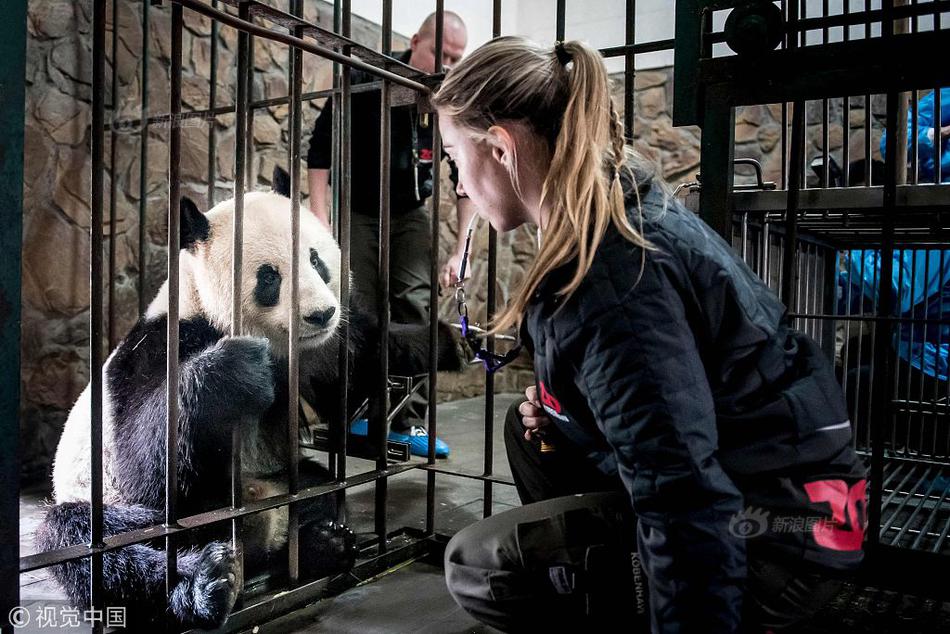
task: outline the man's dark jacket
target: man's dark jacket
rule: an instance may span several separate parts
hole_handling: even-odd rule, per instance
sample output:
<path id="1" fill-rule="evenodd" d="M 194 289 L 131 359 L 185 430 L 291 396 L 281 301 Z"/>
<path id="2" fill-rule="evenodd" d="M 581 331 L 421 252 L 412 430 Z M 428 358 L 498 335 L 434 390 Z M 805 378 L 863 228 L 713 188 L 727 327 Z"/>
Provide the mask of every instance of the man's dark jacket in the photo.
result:
<path id="1" fill-rule="evenodd" d="M 418 208 L 432 193 L 432 125 L 434 114 L 420 114 L 415 106 L 400 106 L 391 109 L 390 209 L 394 215 Z M 380 194 L 380 89 L 352 93 L 351 100 L 351 207 L 354 213 L 371 216 L 379 216 Z M 333 99 L 329 97 L 314 126 L 307 157 L 308 169 L 331 169 L 332 154 Z M 351 86 L 373 82 L 376 78 L 365 72 L 353 70 L 351 74 Z M 408 63 L 411 51 L 394 54 L 401 62 Z M 454 183 L 459 183 L 455 166 L 450 162 L 450 175 Z"/>
<path id="2" fill-rule="evenodd" d="M 667 197 L 660 185 L 641 184 L 642 216 L 638 216 L 630 178 L 624 179 L 629 218 L 654 248 L 645 252 L 610 227 L 581 286 L 565 301 L 555 293 L 570 279 L 573 263 L 555 270 L 543 280 L 526 313 L 521 333 L 533 354 L 540 398 L 557 428 L 607 473 L 618 472 L 639 518 L 638 545 L 649 580 L 654 632 L 732 632 L 739 624 L 747 558 L 762 557 L 807 567 L 850 569 L 860 563 L 865 522 L 865 469 L 851 448 L 851 429 L 844 400 L 829 362 L 813 340 L 789 327 L 784 306 L 721 238 L 695 215 Z"/>

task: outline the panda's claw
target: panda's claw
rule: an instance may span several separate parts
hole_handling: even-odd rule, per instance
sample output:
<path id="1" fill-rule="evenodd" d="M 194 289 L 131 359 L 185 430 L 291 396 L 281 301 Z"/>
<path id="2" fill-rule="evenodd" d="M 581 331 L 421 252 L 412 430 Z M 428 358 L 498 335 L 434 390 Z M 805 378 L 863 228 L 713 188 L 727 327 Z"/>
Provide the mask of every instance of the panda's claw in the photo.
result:
<path id="1" fill-rule="evenodd" d="M 345 525 L 334 521 L 315 521 L 301 528 L 300 536 L 301 542 L 301 565 L 311 578 L 316 579 L 349 571 L 353 566 L 359 553 L 354 532 Z"/>
<path id="2" fill-rule="evenodd" d="M 191 586 L 193 613 L 192 622 L 199 627 L 208 628 L 217 628 L 223 624 L 234 605 L 240 589 L 238 581 L 239 577 L 238 565 L 234 551 L 229 544 L 222 542 L 213 542 L 205 547 L 200 555 L 200 559 L 196 567 Z"/>

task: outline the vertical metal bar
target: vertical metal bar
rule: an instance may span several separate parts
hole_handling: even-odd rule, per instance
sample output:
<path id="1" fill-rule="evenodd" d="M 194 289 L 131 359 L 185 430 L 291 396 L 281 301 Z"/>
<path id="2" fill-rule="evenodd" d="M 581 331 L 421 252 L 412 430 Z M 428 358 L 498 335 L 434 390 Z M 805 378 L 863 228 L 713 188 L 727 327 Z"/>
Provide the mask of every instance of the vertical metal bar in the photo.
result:
<path id="1" fill-rule="evenodd" d="M 217 121 L 213 114 L 208 114 L 208 138 L 207 199 L 206 208 L 209 209 L 214 206 L 215 195 L 217 135 L 216 125 Z M 219 24 L 217 20 L 211 20 L 210 64 L 209 99 L 209 109 L 213 110 L 217 104 L 218 45 L 219 41 Z M 212 7 L 217 8 L 218 0 L 212 0 Z"/>
<path id="2" fill-rule="evenodd" d="M 889 348 L 893 339 L 893 322 L 881 320 L 877 323 L 873 353 L 875 362 L 874 380 L 882 388 L 872 392 L 873 404 L 876 415 L 870 419 L 872 440 L 871 453 L 869 523 L 868 544 L 873 549 L 879 545 L 882 519 L 882 504 L 885 449 L 884 444 L 887 425 L 892 422 L 891 407 L 890 379 L 893 369 Z M 878 317 L 893 317 L 896 299 L 892 281 L 893 274 L 894 218 L 896 211 L 896 190 L 898 179 L 898 134 L 892 134 L 887 137 L 885 145 L 885 179 L 883 193 L 881 259 L 881 271 L 879 285 Z M 897 126 L 907 124 L 898 121 L 899 93 L 892 91 L 887 94 L 887 112 L 886 129 L 896 131 L 903 129 Z M 886 43 L 892 38 L 894 25 L 892 20 L 893 0 L 883 0 L 882 37 Z"/>
<path id="3" fill-rule="evenodd" d="M 822 286 L 823 292 L 822 299 L 821 314 L 828 315 L 836 313 L 835 308 L 838 288 L 837 279 L 838 263 L 837 250 L 823 248 L 822 269 Z M 834 366 L 836 348 L 835 335 L 837 328 L 838 321 L 833 319 L 824 319 L 822 323 L 822 346 L 828 360 Z"/>
<path id="4" fill-rule="evenodd" d="M 733 183 L 733 173 L 735 110 L 729 102 L 728 95 L 724 89 L 718 85 L 707 88 L 703 119 L 701 142 L 701 171 L 703 179 L 700 201 L 700 214 L 704 221 L 720 234 L 726 241 L 730 239 L 732 228 L 732 214 L 731 195 Z"/>
<path id="5" fill-rule="evenodd" d="M 485 371 L 485 433 L 483 474 L 490 478 L 494 472 L 495 422 L 495 373 Z M 486 321 L 491 324 L 495 317 L 495 308 L 497 301 L 496 281 L 498 277 L 498 233 L 494 227 L 488 227 L 488 294 L 485 304 Z M 484 480 L 482 491 L 482 517 L 491 516 L 494 503 L 494 484 L 489 480 Z M 492 21 L 492 37 L 498 37 L 501 33 L 500 1 L 493 4 Z M 488 335 L 485 347 L 489 354 L 495 354 L 495 335 Z M 629 111 L 624 111 L 624 117 L 626 118 Z M 459 226 L 459 231 L 464 230 Z"/>
<path id="6" fill-rule="evenodd" d="M 485 432 L 483 450 L 483 472 L 486 477 L 491 477 L 493 473 L 494 423 L 495 390 L 494 374 L 486 371 L 485 380 L 484 423 Z M 496 310 L 497 246 L 497 232 L 493 227 L 489 227 L 488 260 L 488 282 L 486 308 L 487 323 L 492 323 Z M 487 479 L 483 484 L 483 518 L 492 515 L 494 483 Z M 500 36 L 500 0 L 494 0 L 493 5 L 493 38 Z M 487 337 L 486 348 L 490 354 L 494 354 L 496 342 L 494 335 Z M 459 232 L 464 231 L 460 225 Z M 433 273 L 435 267 L 433 262 Z"/>
<path id="7" fill-rule="evenodd" d="M 782 188 L 787 190 L 788 184 L 788 130 L 788 104 L 784 102 L 781 105 L 781 159 L 782 165 L 781 169 L 782 181 Z"/>
<path id="8" fill-rule="evenodd" d="M 248 33 L 238 32 L 237 91 L 236 102 L 234 207 L 232 239 L 233 245 L 232 280 L 231 335 L 236 336 L 242 333 L 241 290 L 241 273 L 243 265 L 243 228 L 244 198 L 247 174 L 247 152 L 249 143 L 246 137 L 250 96 L 248 83 L 251 71 L 250 42 Z M 242 448 L 241 425 L 235 423 L 232 433 L 231 452 L 232 506 L 237 509 L 243 505 L 242 468 Z M 243 557 L 242 522 L 239 517 L 232 521 L 232 540 L 239 568 L 243 569 Z M 249 19 L 249 4 L 241 4 L 239 10 L 240 18 Z"/>
<path id="9" fill-rule="evenodd" d="M 375 428 L 377 433 L 378 453 L 376 461 L 376 468 L 383 471 L 387 465 L 388 414 L 389 410 L 388 385 L 388 349 L 390 312 L 389 307 L 390 283 L 390 239 L 391 127 L 390 83 L 384 79 L 381 86 L 380 105 L 380 149 L 379 178 L 380 185 L 379 198 L 380 204 L 377 303 L 380 343 L 379 349 L 380 361 L 377 377 L 376 403 L 375 414 L 377 421 Z M 387 518 L 388 478 L 382 477 L 376 481 L 374 518 L 380 553 L 385 552 L 387 547 Z M 382 33 L 382 51 L 384 55 L 391 55 L 392 22 L 392 0 L 383 0 Z"/>
<path id="10" fill-rule="evenodd" d="M 289 145 L 288 168 L 290 176 L 291 216 L 291 306 L 289 327 L 288 390 L 288 484 L 290 493 L 297 493 L 299 489 L 299 362 L 299 324 L 300 302 L 299 296 L 300 216 L 300 193 L 301 115 L 302 51 L 291 46 L 289 70 L 290 99 L 289 108 Z M 288 574 L 290 586 L 295 587 L 299 580 L 299 505 L 291 504 L 288 508 Z M 302 0 L 291 0 L 291 14 L 302 17 Z M 292 33 L 298 37 L 303 37 L 298 27 Z"/>
<path id="11" fill-rule="evenodd" d="M 826 188 L 830 187 L 829 181 L 830 177 L 830 171 L 829 160 L 830 156 L 829 145 L 830 141 L 829 118 L 829 101 L 827 97 L 822 100 L 822 133 L 823 145 L 822 154 L 823 160 L 822 175 L 823 187 Z M 822 17 L 827 19 L 829 11 L 829 0 L 822 0 Z M 829 30 L 827 26 L 822 27 L 822 43 L 826 45 L 828 42 Z"/>
<path id="12" fill-rule="evenodd" d="M 870 93 L 866 93 L 864 100 L 864 130 L 865 134 L 864 139 L 865 186 L 872 186 L 872 181 L 871 138 L 872 126 L 871 122 L 872 116 L 872 110 L 871 97 Z M 869 18 L 866 18 L 865 25 L 865 39 L 871 38 L 871 22 Z M 871 7 L 871 0 L 864 0 L 864 12 L 870 11 Z"/>
<path id="13" fill-rule="evenodd" d="M 334 180 L 339 183 L 338 235 L 341 248 L 341 307 L 347 311 L 350 305 L 351 291 L 350 287 L 351 219 L 351 138 L 352 134 L 351 117 L 351 77 L 349 69 L 341 68 L 339 79 L 340 93 L 334 108 L 340 112 L 338 135 L 334 140 L 339 147 L 339 163 Z M 336 477 L 338 481 L 346 480 L 346 450 L 349 419 L 348 412 L 349 358 L 349 325 L 345 319 L 341 324 L 338 370 L 340 378 L 340 419 L 335 427 L 336 446 Z M 351 0 L 335 0 L 335 16 L 338 20 L 338 31 L 345 37 L 349 37 L 351 24 Z M 343 54 L 349 54 L 351 48 L 343 47 Z M 345 494 L 341 493 L 338 499 L 341 503 Z"/>
<path id="14" fill-rule="evenodd" d="M 850 167 L 849 163 L 850 159 L 850 128 L 850 97 L 846 95 L 842 100 L 843 135 L 842 146 L 842 163 L 841 167 L 842 173 L 842 187 L 848 187 L 850 184 Z"/>
<path id="15" fill-rule="evenodd" d="M 167 231 L 168 239 L 168 257 L 167 262 L 168 288 L 166 368 L 166 406 L 167 410 L 166 429 L 166 460 L 165 523 L 170 526 L 177 524 L 178 510 L 178 487 L 177 460 L 179 404 L 178 400 L 179 382 L 178 366 L 179 358 L 179 273 L 180 218 L 181 96 L 182 68 L 182 32 L 183 28 L 182 7 L 177 3 L 172 3 L 170 91 L 169 96 L 169 186 Z M 166 539 L 166 594 L 170 597 L 177 583 L 177 540 L 169 535 Z"/>
<path id="16" fill-rule="evenodd" d="M 116 342 L 115 334 L 116 246 L 116 208 L 117 184 L 118 176 L 115 169 L 117 152 L 116 145 L 116 125 L 111 125 L 110 130 L 110 196 L 109 201 L 108 302 L 107 336 L 108 350 L 112 350 Z M 117 120 L 119 110 L 118 105 L 118 93 L 119 89 L 118 74 L 118 48 L 119 0 L 112 0 L 112 21 L 111 54 L 112 69 L 111 78 L 111 116 L 113 123 Z"/>
<path id="17" fill-rule="evenodd" d="M 563 41 L 565 37 L 565 30 L 566 0 L 557 0 L 556 5 L 556 41 Z"/>
<path id="18" fill-rule="evenodd" d="M 442 147 L 437 116 L 433 121 L 433 155 L 432 172 L 433 186 L 430 221 L 430 251 L 432 255 L 430 263 L 429 336 L 429 375 L 428 392 L 429 398 L 428 421 L 428 437 L 427 460 L 428 464 L 435 464 L 435 440 L 437 436 L 437 409 L 435 405 L 437 401 L 437 339 L 438 295 L 437 261 L 442 190 L 441 185 L 441 167 Z M 436 0 L 435 46 L 436 50 L 434 72 L 442 73 L 444 23 L 444 0 Z M 427 475 L 426 504 L 426 534 L 434 533 L 435 513 L 435 471 L 429 471 Z M 465 230 L 459 226 L 459 231 Z"/>
<path id="19" fill-rule="evenodd" d="M 633 50 L 629 48 L 625 51 L 624 62 L 624 123 L 625 137 L 628 143 L 632 143 L 633 139 L 635 122 L 635 56 Z M 636 34 L 635 30 L 636 20 L 636 0 L 626 0 L 625 17 L 626 15 L 625 44 L 631 48 L 635 43 Z"/>
<path id="20" fill-rule="evenodd" d="M 924 393 L 924 379 L 926 375 L 925 350 L 928 339 L 928 324 L 925 320 L 920 326 L 922 330 L 920 341 L 921 342 L 919 355 L 920 377 L 918 389 L 917 400 L 921 405 L 918 410 L 923 411 Z M 922 303 L 920 312 L 923 317 L 927 317 L 926 311 L 927 303 L 926 297 L 927 291 L 927 282 L 930 278 L 930 250 L 923 251 L 924 259 L 924 276 L 923 281 L 925 298 Z M 922 412 L 915 415 L 919 421 L 921 451 L 924 445 L 923 437 L 926 418 Z M 914 295 L 910 297 L 911 315 L 916 315 L 917 311 L 913 303 Z M 917 341 L 915 332 L 917 324 L 913 324 L 911 341 Z M 936 457 L 936 441 L 930 451 L 930 457 Z M 936 374 L 936 357 L 935 360 L 935 376 Z M 910 367 L 910 358 L 907 363 Z"/>
<path id="21" fill-rule="evenodd" d="M 940 411 L 936 406 L 940 399 L 940 380 L 933 380 L 933 398 L 931 402 L 934 404 L 934 432 L 935 434 L 934 445 L 936 449 L 937 440 L 936 436 L 938 427 L 940 423 Z M 946 327 L 944 320 L 944 306 L 941 301 L 938 305 L 938 322 L 936 325 L 937 335 L 936 350 L 941 350 L 943 343 L 943 334 Z M 939 280 L 944 281 L 946 273 L 946 267 L 948 260 L 948 255 L 946 251 L 941 250 L 940 255 Z M 950 446 L 948 446 L 942 457 L 946 457 L 950 456 Z M 950 445 L 950 438 L 948 438 L 948 445 Z"/>
<path id="22" fill-rule="evenodd" d="M 943 145 L 942 120 L 941 87 L 937 86 L 934 90 L 934 105 L 933 109 L 934 117 L 934 137 L 933 150 L 934 154 L 933 158 L 934 164 L 934 183 L 937 184 L 941 183 L 943 178 L 942 171 L 941 154 Z"/>
<path id="23" fill-rule="evenodd" d="M 907 364 L 901 364 L 900 359 L 900 351 L 899 338 L 892 347 L 891 353 L 893 357 L 894 368 L 892 386 L 893 393 L 897 399 L 900 395 L 899 387 L 904 386 L 904 400 L 909 402 L 911 394 L 911 373 L 910 358 Z M 895 255 L 900 264 L 897 271 L 898 281 L 895 302 L 898 307 L 902 305 L 902 299 L 904 284 L 905 269 L 902 265 L 906 251 L 900 248 Z M 916 268 L 917 250 L 911 250 L 910 289 L 910 298 L 913 298 L 916 291 L 916 276 L 914 272 Z M 906 434 L 904 447 L 899 453 L 910 454 L 911 422 L 912 416 L 908 414 L 906 418 L 906 425 L 905 430 Z M 900 381 L 902 366 L 907 375 L 905 381 Z M 915 328 L 912 322 L 911 328 L 912 342 Z M 895 327 L 899 329 L 903 327 L 903 322 Z M 892 427 L 896 430 L 897 424 Z M 897 313 L 902 312 L 898 309 Z"/>
<path id="24" fill-rule="evenodd" d="M 914 89 L 911 93 L 911 102 L 909 106 L 911 110 L 910 134 L 908 134 L 911 145 L 909 149 L 910 159 L 911 163 L 910 168 L 910 182 L 915 185 L 918 184 L 918 145 L 917 141 L 918 117 L 918 109 L 919 91 Z"/>
<path id="25" fill-rule="evenodd" d="M 146 231 L 146 222 L 148 187 L 149 84 L 150 32 L 150 10 L 151 0 L 142 0 L 142 53 L 140 137 L 139 174 L 139 211 L 138 234 L 138 312 L 139 316 L 144 315 L 147 306 L 146 285 L 146 276 L 148 243 Z"/>
<path id="26" fill-rule="evenodd" d="M 254 155 L 255 151 L 253 137 L 255 109 L 249 106 L 247 110 L 246 128 L 240 128 L 241 132 L 246 143 L 246 158 L 245 162 L 246 172 L 245 183 L 252 191 L 256 184 L 254 164 Z M 247 98 L 250 104 L 254 99 L 255 49 L 257 39 L 252 35 L 247 33 L 249 63 L 246 68 L 247 78 Z M 247 20 L 254 20 L 253 16 L 248 12 Z"/>
<path id="27" fill-rule="evenodd" d="M 798 269 L 796 260 L 798 235 L 797 222 L 799 200 L 801 185 L 801 169 L 804 145 L 805 101 L 799 100 L 794 103 L 792 115 L 792 133 L 790 153 L 790 165 L 785 222 L 785 248 L 783 260 L 783 274 L 782 299 L 786 306 L 790 307 L 796 305 L 795 291 L 797 287 Z"/>
<path id="28" fill-rule="evenodd" d="M 104 194 L 104 163 L 103 158 L 104 124 L 105 10 L 105 0 L 93 0 L 92 125 L 91 136 L 92 172 L 91 176 L 90 273 L 90 317 L 89 330 L 90 354 L 91 437 L 90 450 L 91 546 L 100 546 L 103 542 L 103 510 L 102 435 L 103 429 L 102 410 L 103 388 L 102 375 L 103 353 L 102 345 L 103 293 L 102 231 Z M 91 554 L 90 605 L 91 609 L 103 609 L 103 559 L 101 554 Z M 93 631 L 101 631 L 102 622 L 93 622 Z"/>
<path id="29" fill-rule="evenodd" d="M 0 250 L 4 255 L 0 264 L 0 305 L 5 307 L 0 313 L 0 384 L 0 431 L 4 440 L 0 445 L 0 570 L 17 571 L 19 555 L 20 426 L 20 330 L 21 308 L 21 269 L 23 190 L 25 91 L 25 59 L 27 24 L 27 2 L 18 2 L 6 7 L 0 40 L 0 87 L 0 125 L 5 132 L 0 141 L 0 227 Z M 5 574 L 0 586 L 0 615 L 9 615 L 11 610 L 19 605 L 19 574 Z M 3 626 L 4 633 L 14 631 L 9 623 Z"/>

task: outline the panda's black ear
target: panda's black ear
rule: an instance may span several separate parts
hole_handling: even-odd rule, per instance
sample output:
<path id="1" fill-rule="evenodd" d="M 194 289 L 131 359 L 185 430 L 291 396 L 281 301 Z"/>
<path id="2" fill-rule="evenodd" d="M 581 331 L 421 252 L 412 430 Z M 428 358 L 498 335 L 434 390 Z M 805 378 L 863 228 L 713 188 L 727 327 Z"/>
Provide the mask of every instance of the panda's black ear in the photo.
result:
<path id="1" fill-rule="evenodd" d="M 289 173 L 279 165 L 275 165 L 274 168 L 272 178 L 272 190 L 276 193 L 285 197 L 290 197 L 290 186 L 291 186 Z"/>
<path id="2" fill-rule="evenodd" d="M 207 240 L 210 233 L 210 226 L 206 217 L 198 208 L 192 200 L 186 197 L 182 197 L 180 203 L 180 248 L 185 249 L 189 248 L 197 242 Z"/>

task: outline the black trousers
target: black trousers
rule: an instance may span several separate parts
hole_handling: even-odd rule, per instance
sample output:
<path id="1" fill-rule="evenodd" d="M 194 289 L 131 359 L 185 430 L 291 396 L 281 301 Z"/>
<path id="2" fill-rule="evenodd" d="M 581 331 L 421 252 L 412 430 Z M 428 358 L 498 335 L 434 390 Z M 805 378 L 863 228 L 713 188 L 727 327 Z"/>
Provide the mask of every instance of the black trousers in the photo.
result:
<path id="1" fill-rule="evenodd" d="M 552 426 L 546 431 L 546 438 L 555 448 L 553 452 L 541 452 L 540 440 L 525 441 L 517 402 L 509 409 L 505 427 L 505 442 L 514 480 L 524 506 L 479 521 L 456 534 L 445 549 L 446 584 L 456 601 L 478 620 L 506 632 L 583 627 L 646 633 L 650 631 L 649 580 L 641 566 L 636 544 L 636 518 L 618 476 L 606 476 L 588 464 Z M 752 559 L 749 563 L 741 632 L 781 631 L 813 615 L 836 594 L 841 584 L 812 571 L 797 570 L 774 562 Z"/>
<path id="2" fill-rule="evenodd" d="M 430 291 L 430 274 L 431 256 L 429 211 L 424 207 L 393 214 L 390 235 L 390 292 L 389 296 L 390 316 L 393 322 L 412 324 L 425 324 L 428 318 Z M 379 280 L 379 217 L 354 213 L 351 218 L 351 266 L 366 304 L 364 308 L 374 316 L 377 311 Z M 428 389 L 424 386 L 411 397 L 408 404 L 392 422 L 391 429 L 402 432 L 412 426 L 427 426 Z"/>

